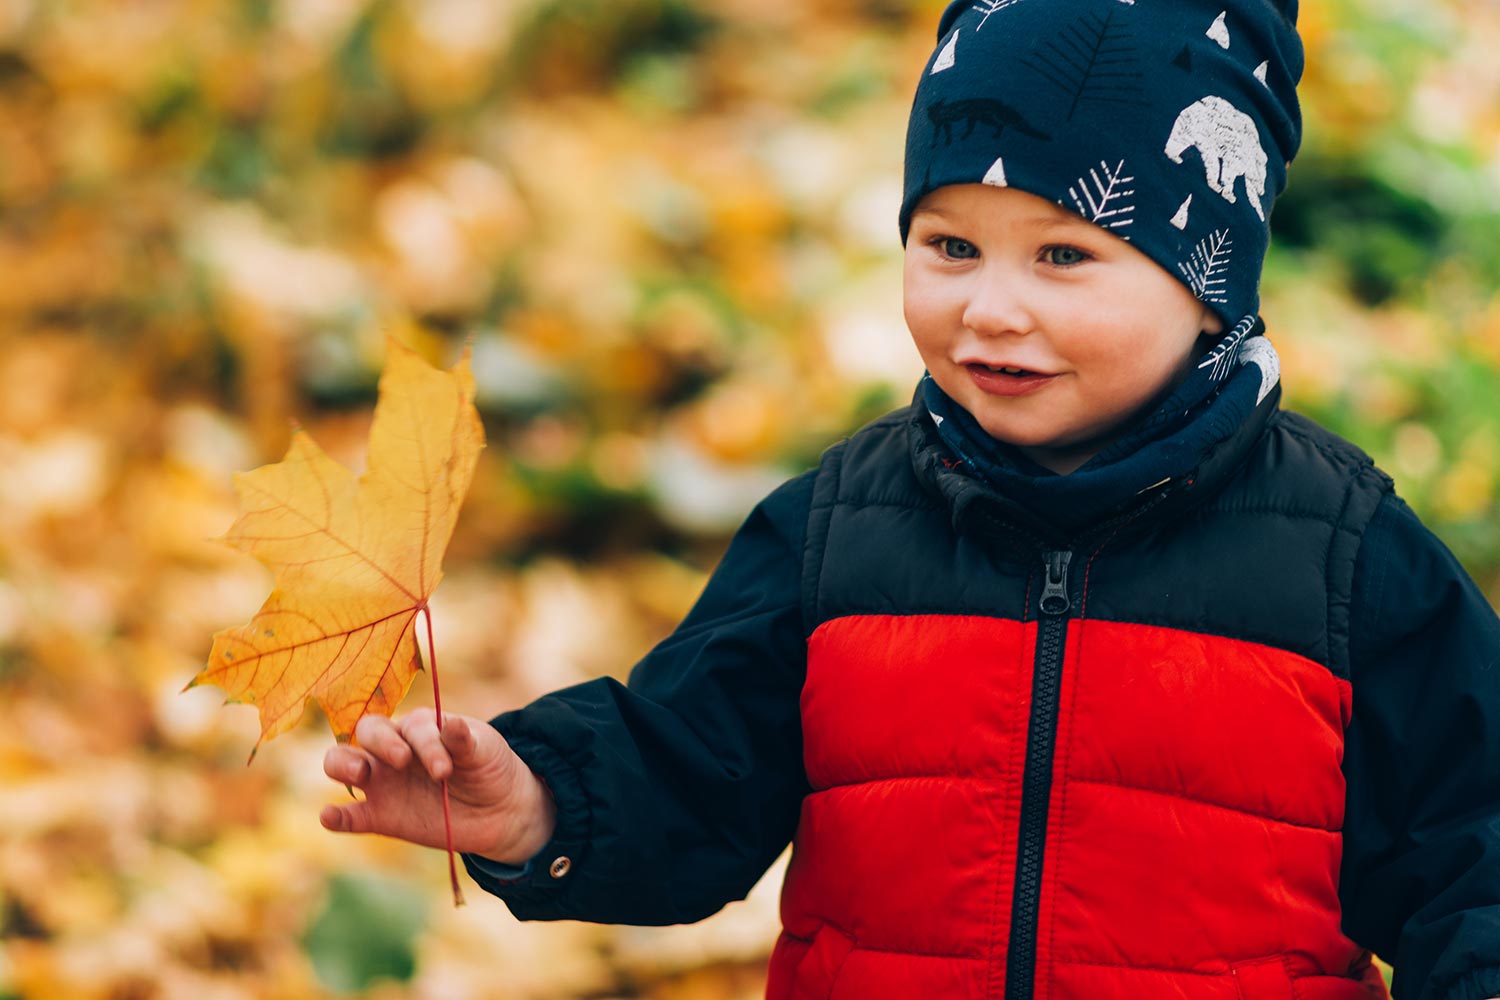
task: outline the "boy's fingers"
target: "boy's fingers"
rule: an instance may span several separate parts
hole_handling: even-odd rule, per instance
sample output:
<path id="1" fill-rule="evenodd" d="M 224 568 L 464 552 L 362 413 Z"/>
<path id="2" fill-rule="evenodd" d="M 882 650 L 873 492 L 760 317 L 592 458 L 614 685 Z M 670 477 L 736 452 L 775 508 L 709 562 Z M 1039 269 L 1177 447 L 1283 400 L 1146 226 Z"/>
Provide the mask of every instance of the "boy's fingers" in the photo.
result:
<path id="1" fill-rule="evenodd" d="M 363 788 L 368 781 L 371 772 L 370 761 L 361 750 L 345 745 L 340 745 L 329 748 L 324 759 L 324 769 L 327 776 L 351 786 Z"/>
<path id="2" fill-rule="evenodd" d="M 453 762 L 436 726 L 432 712 L 415 712 L 402 720 L 402 730 L 407 743 L 434 780 L 443 780 L 452 772 Z"/>
<path id="3" fill-rule="evenodd" d="M 391 767 L 401 770 L 410 761 L 411 749 L 394 723 L 388 717 L 377 715 L 366 715 L 356 724 L 355 737 L 360 747 Z"/>

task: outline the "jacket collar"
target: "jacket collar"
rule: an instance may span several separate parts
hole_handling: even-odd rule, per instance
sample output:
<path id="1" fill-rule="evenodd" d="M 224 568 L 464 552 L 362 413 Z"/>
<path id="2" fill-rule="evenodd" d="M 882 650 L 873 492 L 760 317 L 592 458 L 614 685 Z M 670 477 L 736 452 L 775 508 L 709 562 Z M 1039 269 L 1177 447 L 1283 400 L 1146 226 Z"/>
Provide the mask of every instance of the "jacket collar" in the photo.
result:
<path id="1" fill-rule="evenodd" d="M 1223 387 L 1181 427 L 1109 462 L 1081 469 L 1068 476 L 1030 475 L 1023 471 L 982 477 L 945 444 L 924 404 L 920 385 L 907 419 L 908 452 L 919 480 L 944 501 L 952 515 L 955 530 L 1009 534 L 1029 543 L 1028 547 L 1071 548 L 1128 520 L 1151 524 L 1210 498 L 1236 473 L 1278 409 L 1280 390 L 1275 353 L 1262 337 L 1259 344 Z"/>

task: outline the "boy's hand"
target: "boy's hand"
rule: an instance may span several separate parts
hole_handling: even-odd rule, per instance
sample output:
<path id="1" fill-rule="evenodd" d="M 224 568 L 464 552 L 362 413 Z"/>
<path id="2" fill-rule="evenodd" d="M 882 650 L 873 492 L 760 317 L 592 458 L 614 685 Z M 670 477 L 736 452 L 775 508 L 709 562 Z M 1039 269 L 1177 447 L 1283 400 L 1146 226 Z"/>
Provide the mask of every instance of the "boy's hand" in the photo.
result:
<path id="1" fill-rule="evenodd" d="M 323 827 L 336 832 L 377 833 L 436 848 L 446 847 L 441 781 L 448 778 L 455 850 L 477 854 L 509 865 L 522 865 L 548 842 L 555 826 L 555 806 L 549 791 L 493 728 L 481 720 L 446 713 L 440 734 L 432 708 L 416 710 L 397 721 L 379 715 L 366 715 L 355 727 L 357 745 L 336 745 L 325 754 L 324 771 L 331 778 L 365 792 L 364 800 L 324 807 L 319 817 Z"/>

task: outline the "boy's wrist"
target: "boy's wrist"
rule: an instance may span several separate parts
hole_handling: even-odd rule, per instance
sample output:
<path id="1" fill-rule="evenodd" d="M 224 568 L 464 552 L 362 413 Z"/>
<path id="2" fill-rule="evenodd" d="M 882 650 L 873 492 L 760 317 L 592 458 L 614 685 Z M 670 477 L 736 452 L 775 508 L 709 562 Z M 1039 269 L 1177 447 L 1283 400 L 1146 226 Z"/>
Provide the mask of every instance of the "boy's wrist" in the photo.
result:
<path id="1" fill-rule="evenodd" d="M 515 762 L 521 774 L 516 784 L 517 801 L 506 809 L 498 823 L 504 828 L 498 843 L 490 850 L 475 852 L 480 856 L 509 866 L 522 867 L 541 850 L 552 838 L 556 825 L 556 806 L 550 789 L 518 758 Z"/>

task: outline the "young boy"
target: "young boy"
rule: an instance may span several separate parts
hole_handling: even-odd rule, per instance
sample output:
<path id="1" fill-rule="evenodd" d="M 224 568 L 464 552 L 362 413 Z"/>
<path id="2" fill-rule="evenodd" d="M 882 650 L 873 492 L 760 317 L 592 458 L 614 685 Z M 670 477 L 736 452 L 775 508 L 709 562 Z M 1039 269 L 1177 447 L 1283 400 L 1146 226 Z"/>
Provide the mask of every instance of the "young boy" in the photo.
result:
<path id="1" fill-rule="evenodd" d="M 1359 450 L 1279 406 L 1278 366 L 1256 310 L 1269 211 L 1300 140 L 1296 1 L 960 0 L 947 8 L 912 108 L 902 209 L 906 318 L 927 370 L 913 405 L 864 428 L 758 505 L 682 626 L 635 668 L 628 687 L 604 679 L 557 692 L 485 725 L 451 716 L 440 735 L 429 712 L 361 721 L 358 746 L 330 750 L 326 773 L 365 791 L 365 801 L 325 809 L 327 828 L 443 843 L 438 779 L 450 779 L 456 840 L 474 877 L 522 918 L 664 923 L 697 920 L 744 894 L 792 839 L 770 998 L 1375 998 L 1387 995 L 1368 948 L 1395 964 L 1397 996 L 1475 1000 L 1500 993 L 1500 622 L 1472 582 Z"/>

